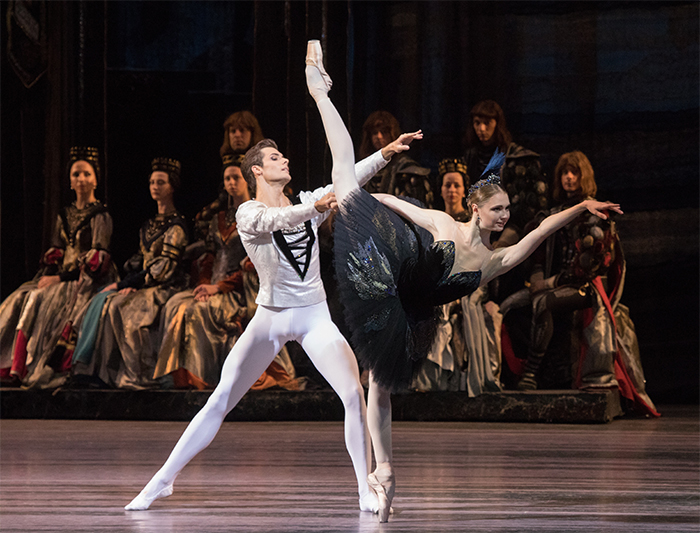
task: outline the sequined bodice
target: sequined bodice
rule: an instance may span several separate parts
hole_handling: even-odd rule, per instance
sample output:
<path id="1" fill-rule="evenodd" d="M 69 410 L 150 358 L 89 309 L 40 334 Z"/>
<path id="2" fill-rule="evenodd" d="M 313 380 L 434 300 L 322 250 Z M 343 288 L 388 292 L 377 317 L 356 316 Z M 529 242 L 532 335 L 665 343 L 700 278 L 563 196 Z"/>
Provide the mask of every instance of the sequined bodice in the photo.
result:
<path id="1" fill-rule="evenodd" d="M 450 275 L 455 262 L 455 245 L 453 241 L 440 240 L 432 243 L 426 251 L 425 258 L 426 268 L 434 271 L 437 276 L 439 272 L 439 278 L 433 291 L 433 305 L 438 305 L 450 302 L 472 293 L 479 287 L 481 276 L 481 271 L 458 272 Z M 436 280 L 436 275 L 430 277 Z"/>

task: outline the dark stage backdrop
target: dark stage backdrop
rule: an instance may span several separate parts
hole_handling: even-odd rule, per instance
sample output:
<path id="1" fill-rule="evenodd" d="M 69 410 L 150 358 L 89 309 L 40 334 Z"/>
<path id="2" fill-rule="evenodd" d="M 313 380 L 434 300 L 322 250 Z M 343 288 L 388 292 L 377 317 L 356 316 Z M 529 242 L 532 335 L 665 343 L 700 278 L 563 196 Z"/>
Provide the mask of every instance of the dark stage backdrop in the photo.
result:
<path id="1" fill-rule="evenodd" d="M 479 99 L 494 99 L 502 105 L 515 141 L 541 154 L 544 170 L 550 175 L 559 154 L 579 148 L 589 156 L 596 172 L 600 198 L 620 201 L 628 214 L 619 224 L 630 269 L 624 299 L 637 325 L 650 393 L 668 401 L 698 401 L 698 313 L 699 77 L 698 4 L 694 2 L 245 2 L 206 2 L 35 1 L 2 3 L 1 114 L 1 219 L 0 295 L 2 299 L 34 273 L 59 207 L 71 200 L 65 163 L 70 144 L 93 144 L 104 154 L 99 196 L 107 201 L 114 220 L 113 255 L 119 265 L 136 249 L 138 227 L 156 210 L 146 188 L 151 158 L 158 156 L 178 157 L 183 163 L 182 187 L 176 203 L 189 218 L 216 195 L 220 181 L 219 154 L 225 117 L 236 110 L 249 109 L 259 118 L 263 130 L 289 156 L 296 190 L 328 183 L 331 163 L 319 117 L 305 89 L 303 62 L 307 38 L 321 38 L 325 49 L 327 68 L 334 80 L 332 96 L 359 146 L 362 122 L 371 111 L 385 108 L 398 118 L 404 130 L 423 129 L 426 137 L 412 152 L 419 161 L 435 170 L 440 157 L 460 155 L 470 109 Z M 17 11 L 27 7 L 33 24 L 18 25 Z"/>

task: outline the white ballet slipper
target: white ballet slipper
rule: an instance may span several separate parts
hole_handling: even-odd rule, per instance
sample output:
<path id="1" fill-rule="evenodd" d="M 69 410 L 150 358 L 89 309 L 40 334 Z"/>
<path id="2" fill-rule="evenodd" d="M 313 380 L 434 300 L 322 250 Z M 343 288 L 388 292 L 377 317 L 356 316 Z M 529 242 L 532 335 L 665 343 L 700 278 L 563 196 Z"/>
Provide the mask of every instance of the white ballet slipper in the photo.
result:
<path id="1" fill-rule="evenodd" d="M 135 511 L 142 510 L 147 510 L 154 501 L 158 499 L 170 496 L 173 492 L 173 485 L 172 483 L 156 491 L 149 490 L 148 484 L 127 506 L 124 507 L 125 510 L 131 510 Z"/>

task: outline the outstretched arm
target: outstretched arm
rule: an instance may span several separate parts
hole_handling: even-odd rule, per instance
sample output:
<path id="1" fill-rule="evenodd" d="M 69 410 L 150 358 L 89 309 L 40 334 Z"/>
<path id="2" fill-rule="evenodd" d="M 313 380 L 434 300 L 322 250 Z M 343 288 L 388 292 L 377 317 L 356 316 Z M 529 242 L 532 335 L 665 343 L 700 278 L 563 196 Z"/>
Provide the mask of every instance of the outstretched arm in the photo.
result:
<path id="1" fill-rule="evenodd" d="M 422 130 L 417 132 L 401 134 L 398 138 L 373 154 L 355 164 L 355 174 L 358 185 L 362 187 L 380 170 L 390 161 L 393 155 L 410 149 L 410 143 L 414 140 L 419 140 L 423 138 Z"/>
<path id="2" fill-rule="evenodd" d="M 594 200 L 586 200 L 570 208 L 545 218 L 539 226 L 515 245 L 499 249 L 494 252 L 487 264 L 482 270 L 482 284 L 508 271 L 526 259 L 547 237 L 574 220 L 582 213 L 587 210 L 604 220 L 608 218 L 605 211 L 611 210 L 621 214 L 623 213 L 618 204 L 609 202 L 601 202 Z"/>
<path id="3" fill-rule="evenodd" d="M 422 227 L 431 233 L 437 241 L 442 236 L 448 235 L 449 230 L 453 227 L 455 223 L 451 216 L 441 211 L 421 208 L 409 202 L 400 199 L 392 195 L 386 194 L 374 194 L 373 196 L 383 204 L 413 223 Z"/>

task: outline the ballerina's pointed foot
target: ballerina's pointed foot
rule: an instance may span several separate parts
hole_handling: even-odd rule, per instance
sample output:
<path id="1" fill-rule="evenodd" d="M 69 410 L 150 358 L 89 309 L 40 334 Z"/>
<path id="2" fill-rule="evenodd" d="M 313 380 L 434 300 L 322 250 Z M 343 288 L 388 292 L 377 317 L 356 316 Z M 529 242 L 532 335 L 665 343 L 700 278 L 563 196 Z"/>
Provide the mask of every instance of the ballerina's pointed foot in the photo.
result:
<path id="1" fill-rule="evenodd" d="M 325 97 L 331 88 L 332 84 L 332 80 L 325 70 L 323 63 L 323 54 L 320 41 L 316 40 L 312 40 L 308 42 L 306 60 L 305 62 L 307 66 L 306 70 L 307 84 L 309 91 L 314 98 L 321 97 Z"/>
<path id="2" fill-rule="evenodd" d="M 393 469 L 388 468 L 378 469 L 369 475 L 367 479 L 368 483 L 377 495 L 379 507 L 378 512 L 379 523 L 387 522 L 389 515 L 392 511 L 391 506 L 395 490 L 395 479 Z"/>
<path id="3" fill-rule="evenodd" d="M 173 483 L 159 489 L 149 489 L 148 485 L 140 492 L 138 496 L 133 499 L 124 509 L 133 511 L 142 510 L 147 510 L 155 500 L 169 496 L 173 493 Z"/>

